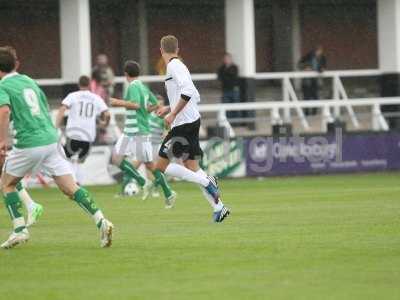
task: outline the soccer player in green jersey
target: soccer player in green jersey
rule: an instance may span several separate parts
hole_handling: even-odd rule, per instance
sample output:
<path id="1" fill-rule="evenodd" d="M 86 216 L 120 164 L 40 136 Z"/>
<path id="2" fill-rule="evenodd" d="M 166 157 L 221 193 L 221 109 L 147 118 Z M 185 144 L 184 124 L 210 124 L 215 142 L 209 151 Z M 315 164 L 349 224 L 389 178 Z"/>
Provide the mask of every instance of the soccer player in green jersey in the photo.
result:
<path id="1" fill-rule="evenodd" d="M 16 187 L 16 189 L 27 211 L 27 219 L 26 226 L 29 227 L 36 223 L 42 214 L 44 209 L 43 210 L 43 206 L 33 200 L 28 193 L 21 182 L 19 182 Z M 20 64 L 17 54 L 16 50 L 13 47 L 9 46 L 5 46 L 5 48 L 9 50 L 13 55 L 15 59 L 15 71 L 17 70 Z M 2 170 L 4 161 L 1 161 L 0 165 L 0 169 Z"/>
<path id="2" fill-rule="evenodd" d="M 14 229 L 9 237 L 0 247 L 7 249 L 29 240 L 29 233 L 26 227 L 25 221 L 21 213 L 21 199 L 15 187 L 27 173 L 35 173 L 39 168 L 50 174 L 61 191 L 72 199 L 88 213 L 92 216 L 97 226 L 100 230 L 102 247 L 111 246 L 113 225 L 105 217 L 92 198 L 88 191 L 77 185 L 73 178 L 70 165 L 63 156 L 63 149 L 57 145 L 58 135 L 49 115 L 47 99 L 44 93 L 30 77 L 19 74 L 15 71 L 16 65 L 16 58 L 9 49 L 2 47 L 0 53 L 0 159 L 6 158 L 1 179 L 5 205 L 11 217 Z M 9 119 L 13 120 L 16 141 L 11 152 L 7 155 Z"/>
<path id="3" fill-rule="evenodd" d="M 166 130 L 164 119 L 157 116 L 156 112 L 152 111 L 149 116 L 150 134 L 150 138 L 152 147 L 153 155 L 153 159 L 158 157 L 158 153 L 165 134 Z M 165 99 L 160 95 L 156 95 L 158 102 L 158 108 L 165 106 Z M 157 189 L 152 189 L 152 197 L 159 197 L 160 195 Z M 133 164 L 137 170 L 143 163 L 135 160 Z M 153 178 L 152 172 L 147 170 L 147 178 Z"/>
<path id="4" fill-rule="evenodd" d="M 146 181 L 126 158 L 128 155 L 134 155 L 139 162 L 143 162 L 148 170 L 150 170 L 155 177 L 154 186 L 160 185 L 164 194 L 167 208 L 172 207 L 176 197 L 176 193 L 170 188 L 163 174 L 158 170 L 156 170 L 153 161 L 153 154 L 150 135 L 150 129 L 149 118 L 151 110 L 155 110 L 158 106 L 157 98 L 153 94 L 138 78 L 140 74 L 140 65 L 134 61 L 127 61 L 124 66 L 124 70 L 126 78 L 129 84 L 123 101 L 111 97 L 111 105 L 117 107 L 122 107 L 127 108 L 124 132 L 115 145 L 112 161 L 116 165 L 123 171 L 125 176 L 135 179 L 138 184 L 143 188 L 143 199 L 147 198 L 151 190 L 146 185 Z"/>

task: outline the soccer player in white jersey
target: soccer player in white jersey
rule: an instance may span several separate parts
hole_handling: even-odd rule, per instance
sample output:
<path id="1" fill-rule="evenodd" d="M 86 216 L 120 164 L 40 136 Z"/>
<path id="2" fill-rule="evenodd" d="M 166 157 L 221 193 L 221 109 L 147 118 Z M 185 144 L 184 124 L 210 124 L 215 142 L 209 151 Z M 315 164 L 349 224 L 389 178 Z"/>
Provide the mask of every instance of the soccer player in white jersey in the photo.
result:
<path id="1" fill-rule="evenodd" d="M 108 108 L 103 99 L 89 90 L 90 84 L 90 78 L 82 75 L 79 79 L 79 91 L 73 92 L 67 95 L 58 111 L 56 125 L 59 129 L 63 123 L 65 112 L 69 110 L 66 128 L 66 142 L 64 148 L 67 159 L 70 159 L 77 155 L 79 160 L 72 160 L 76 178 L 78 182 L 82 182 L 82 178 L 78 163 L 83 163 L 87 157 L 89 153 L 91 145 L 95 140 L 96 134 L 96 118 L 100 117 L 99 127 L 105 127 L 109 124 L 110 116 Z"/>
<path id="2" fill-rule="evenodd" d="M 170 105 L 166 107 L 160 108 L 157 112 L 159 116 L 164 116 L 165 123 L 172 128 L 165 138 L 161 146 L 159 153 L 159 159 L 156 167 L 161 171 L 168 175 L 180 178 L 187 181 L 199 184 L 206 198 L 214 210 L 213 217 L 214 222 L 222 222 L 230 213 L 229 209 L 223 205 L 221 200 L 218 186 L 215 178 L 206 174 L 200 167 L 198 161 L 202 155 L 202 151 L 199 142 L 200 116 L 197 103 L 200 102 L 200 95 L 193 82 L 190 73 L 188 69 L 178 57 L 179 48 L 177 38 L 171 35 L 161 38 L 161 54 L 167 67 L 165 83 Z M 183 159 L 184 166 L 169 161 L 174 157 Z"/>

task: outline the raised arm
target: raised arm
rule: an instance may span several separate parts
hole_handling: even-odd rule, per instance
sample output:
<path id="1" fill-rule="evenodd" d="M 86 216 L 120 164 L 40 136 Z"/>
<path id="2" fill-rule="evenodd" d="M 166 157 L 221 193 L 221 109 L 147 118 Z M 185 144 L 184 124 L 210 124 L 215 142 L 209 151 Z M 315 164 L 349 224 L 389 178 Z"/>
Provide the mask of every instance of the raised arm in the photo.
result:
<path id="1" fill-rule="evenodd" d="M 115 98 L 110 98 L 110 105 L 114 107 L 123 107 L 130 110 L 138 110 L 140 107 L 140 105 L 136 103 L 128 101 Z"/>

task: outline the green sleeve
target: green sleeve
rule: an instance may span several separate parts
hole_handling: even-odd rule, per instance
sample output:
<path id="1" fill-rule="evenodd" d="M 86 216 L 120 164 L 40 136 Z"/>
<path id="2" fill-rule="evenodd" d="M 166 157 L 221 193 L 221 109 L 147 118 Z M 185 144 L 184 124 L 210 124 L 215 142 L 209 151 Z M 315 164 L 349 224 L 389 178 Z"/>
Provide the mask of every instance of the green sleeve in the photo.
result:
<path id="1" fill-rule="evenodd" d="M 9 96 L 4 89 L 0 87 L 0 106 L 9 105 L 10 105 L 10 98 Z"/>
<path id="2" fill-rule="evenodd" d="M 126 95 L 125 100 L 131 102 L 140 103 L 140 92 L 138 87 L 134 85 L 131 85 L 128 89 Z"/>
<path id="3" fill-rule="evenodd" d="M 47 106 L 48 111 L 50 111 L 50 106 L 48 102 L 47 97 L 44 92 L 43 92 L 41 88 L 39 88 L 39 92 L 42 103 Z"/>
<path id="4" fill-rule="evenodd" d="M 154 94 L 149 90 L 149 103 L 152 105 L 156 105 L 158 104 L 158 100 Z"/>

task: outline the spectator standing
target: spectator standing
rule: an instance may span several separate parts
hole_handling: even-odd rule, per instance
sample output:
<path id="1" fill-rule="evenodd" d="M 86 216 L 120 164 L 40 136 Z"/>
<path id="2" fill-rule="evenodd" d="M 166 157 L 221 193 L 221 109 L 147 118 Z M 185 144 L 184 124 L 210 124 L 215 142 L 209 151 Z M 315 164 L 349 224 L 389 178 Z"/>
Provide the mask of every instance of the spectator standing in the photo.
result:
<path id="1" fill-rule="evenodd" d="M 107 104 L 109 102 L 109 98 L 113 95 L 114 89 L 114 73 L 112 69 L 108 63 L 108 59 L 107 55 L 103 54 L 99 54 L 96 59 L 96 64 L 92 71 L 92 78 L 91 91 L 103 98 Z"/>
<path id="2" fill-rule="evenodd" d="M 326 69 L 327 60 L 324 54 L 324 50 L 322 46 L 318 46 L 318 47 L 311 51 L 301 58 L 299 62 L 299 69 L 306 71 L 315 71 L 321 73 Z M 305 78 L 302 80 L 302 84 L 303 100 L 317 100 L 320 98 L 319 93 L 320 87 L 323 83 L 317 78 Z M 315 107 L 310 109 L 305 109 L 306 114 L 312 115 L 316 113 Z"/>
<path id="3" fill-rule="evenodd" d="M 240 103 L 239 73 L 238 67 L 233 61 L 231 53 L 225 53 L 223 59 L 223 64 L 219 68 L 217 72 L 218 76 L 218 80 L 221 82 L 222 90 L 222 103 Z M 241 113 L 239 112 L 229 112 L 228 110 L 227 117 L 230 118 L 240 117 Z"/>

